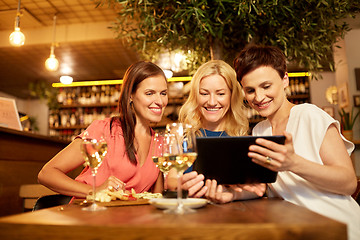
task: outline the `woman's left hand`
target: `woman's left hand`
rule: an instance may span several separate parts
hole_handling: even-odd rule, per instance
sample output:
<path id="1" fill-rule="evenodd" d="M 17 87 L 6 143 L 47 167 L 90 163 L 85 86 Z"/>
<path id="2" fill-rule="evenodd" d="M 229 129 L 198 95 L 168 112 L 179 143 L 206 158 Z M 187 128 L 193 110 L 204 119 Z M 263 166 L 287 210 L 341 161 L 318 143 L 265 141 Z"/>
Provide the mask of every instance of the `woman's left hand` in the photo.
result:
<path id="1" fill-rule="evenodd" d="M 248 156 L 253 159 L 252 161 L 262 166 L 274 171 L 288 171 L 292 169 L 296 162 L 296 156 L 293 145 L 292 135 L 284 131 L 284 135 L 286 138 L 284 145 L 275 143 L 275 142 L 261 138 L 257 139 L 256 143 L 260 145 L 250 145 L 249 150 Z"/>
<path id="2" fill-rule="evenodd" d="M 205 184 L 208 189 L 208 190 L 205 195 L 205 197 L 215 203 L 227 203 L 233 201 L 235 196 L 235 189 L 231 188 L 228 188 L 222 185 L 218 185 L 216 180 L 213 180 L 207 179 Z M 242 191 L 241 189 L 238 191 Z"/>
<path id="3" fill-rule="evenodd" d="M 208 199 L 215 203 L 227 203 L 236 200 L 241 200 L 252 199 L 263 196 L 265 192 L 266 188 L 266 184 L 262 183 L 248 184 L 240 184 L 222 185 L 218 185 L 216 180 L 206 179 L 206 185 L 208 190 L 205 195 Z"/>

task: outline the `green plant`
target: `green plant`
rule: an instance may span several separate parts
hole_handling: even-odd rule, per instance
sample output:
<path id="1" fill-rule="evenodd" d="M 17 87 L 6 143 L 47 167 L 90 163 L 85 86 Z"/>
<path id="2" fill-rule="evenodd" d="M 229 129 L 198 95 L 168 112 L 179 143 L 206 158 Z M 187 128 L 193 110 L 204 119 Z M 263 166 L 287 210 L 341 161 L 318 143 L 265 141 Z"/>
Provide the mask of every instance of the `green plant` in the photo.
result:
<path id="1" fill-rule="evenodd" d="M 230 63 L 241 49 L 248 43 L 264 44 L 277 46 L 284 51 L 290 63 L 313 72 L 318 72 L 324 69 L 333 69 L 334 64 L 332 54 L 332 50 L 338 39 L 343 37 L 350 29 L 344 19 L 360 11 L 360 2 L 356 0 L 295 0 L 291 1 L 285 0 L 214 0 L 97 0 L 98 5 L 106 4 L 118 10 L 118 18 L 112 27 L 120 39 L 125 39 L 138 48 L 146 56 L 154 56 L 157 52 L 165 49 L 170 50 L 175 50 L 179 49 L 185 52 L 191 51 L 193 58 L 200 62 L 192 63 L 194 67 L 210 59 L 222 59 Z M 204 56 L 204 58 L 195 56 Z"/>
<path id="2" fill-rule="evenodd" d="M 29 84 L 29 88 L 31 96 L 33 96 L 45 101 L 50 110 L 56 109 L 60 108 L 57 100 L 57 96 L 59 92 L 58 88 L 54 88 L 48 83 L 44 81 L 40 81 L 36 82 L 33 82 Z"/>
<path id="3" fill-rule="evenodd" d="M 34 132 L 38 132 L 39 130 L 38 123 L 36 117 L 29 117 L 30 127 L 30 129 Z"/>
<path id="4" fill-rule="evenodd" d="M 351 112 L 346 112 L 343 107 L 339 110 L 339 114 L 341 118 L 341 123 L 344 131 L 345 130 L 352 130 L 357 118 L 359 117 L 360 111 L 356 111 L 358 112 L 354 115 L 354 107 L 352 107 Z"/>

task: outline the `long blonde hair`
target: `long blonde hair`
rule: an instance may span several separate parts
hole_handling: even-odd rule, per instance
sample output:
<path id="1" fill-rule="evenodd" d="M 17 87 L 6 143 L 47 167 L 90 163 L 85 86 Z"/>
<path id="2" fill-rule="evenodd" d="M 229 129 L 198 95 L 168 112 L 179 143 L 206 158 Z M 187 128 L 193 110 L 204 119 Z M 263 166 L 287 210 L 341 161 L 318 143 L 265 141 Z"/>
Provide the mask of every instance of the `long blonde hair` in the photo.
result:
<path id="1" fill-rule="evenodd" d="M 236 78 L 236 74 L 233 68 L 225 62 L 221 60 L 212 60 L 199 67 L 192 79 L 190 84 L 191 88 L 188 99 L 181 108 L 179 114 L 179 121 L 184 123 L 191 124 L 196 129 L 198 134 L 201 135 L 200 130 L 202 127 L 202 116 L 199 109 L 199 104 L 197 101 L 197 97 L 199 93 L 199 88 L 201 80 L 205 77 L 212 75 L 219 75 L 223 77 L 231 93 L 231 98 L 230 107 L 224 118 L 224 131 L 231 136 L 236 136 L 247 135 L 249 127 L 245 106 L 243 101 L 244 97 L 241 87 Z"/>

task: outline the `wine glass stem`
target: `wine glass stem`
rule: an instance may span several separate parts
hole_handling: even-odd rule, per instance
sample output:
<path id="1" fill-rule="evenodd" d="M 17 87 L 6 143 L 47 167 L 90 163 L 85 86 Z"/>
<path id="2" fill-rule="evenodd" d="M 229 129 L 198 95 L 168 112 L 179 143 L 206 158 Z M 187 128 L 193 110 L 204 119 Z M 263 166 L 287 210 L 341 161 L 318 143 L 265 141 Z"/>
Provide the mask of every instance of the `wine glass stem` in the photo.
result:
<path id="1" fill-rule="evenodd" d="M 95 206 L 96 202 L 95 204 L 96 192 L 96 171 L 94 170 L 92 171 L 93 181 L 93 203 Z"/>
<path id="2" fill-rule="evenodd" d="M 181 174 L 182 176 L 181 172 L 178 172 L 177 175 L 177 186 L 178 184 L 177 189 L 177 209 L 181 209 L 183 208 L 182 195 L 181 178 Z"/>
<path id="3" fill-rule="evenodd" d="M 167 184 L 168 186 L 167 181 L 168 172 L 163 172 L 164 184 L 164 190 L 167 190 L 168 187 Z"/>

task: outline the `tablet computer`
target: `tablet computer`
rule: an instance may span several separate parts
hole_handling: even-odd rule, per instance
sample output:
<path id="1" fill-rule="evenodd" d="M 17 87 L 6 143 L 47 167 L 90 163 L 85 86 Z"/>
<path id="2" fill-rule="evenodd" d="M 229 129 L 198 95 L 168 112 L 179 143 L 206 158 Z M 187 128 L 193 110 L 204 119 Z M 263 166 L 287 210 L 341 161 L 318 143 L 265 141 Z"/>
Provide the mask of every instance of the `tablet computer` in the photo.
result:
<path id="1" fill-rule="evenodd" d="M 217 180 L 218 184 L 234 184 L 257 183 L 271 183 L 276 181 L 277 173 L 253 162 L 248 156 L 248 150 L 250 145 L 254 145 L 257 138 L 264 138 L 284 145 L 285 140 L 285 136 L 278 136 L 263 136 L 215 137 L 199 137 L 196 139 L 198 156 L 193 165 L 193 170 L 204 175 L 206 179 L 213 179 Z"/>

